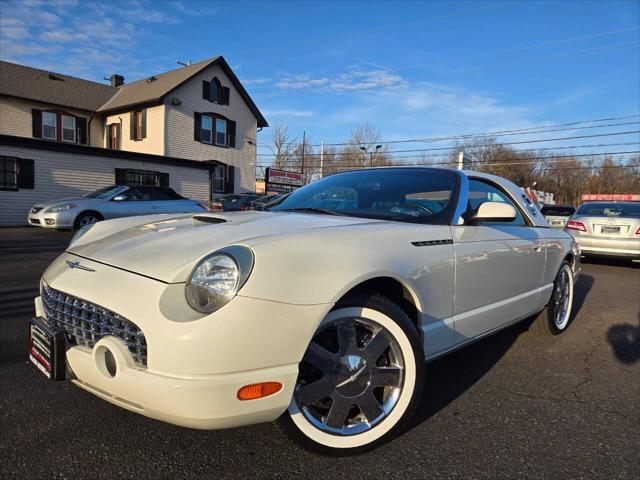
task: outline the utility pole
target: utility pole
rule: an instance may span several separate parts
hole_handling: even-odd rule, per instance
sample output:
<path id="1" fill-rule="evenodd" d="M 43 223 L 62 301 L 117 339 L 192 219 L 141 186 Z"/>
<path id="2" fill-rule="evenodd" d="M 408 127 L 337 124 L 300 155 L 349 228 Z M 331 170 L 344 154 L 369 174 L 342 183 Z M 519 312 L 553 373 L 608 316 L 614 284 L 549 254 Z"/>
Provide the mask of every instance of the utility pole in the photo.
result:
<path id="1" fill-rule="evenodd" d="M 320 152 L 320 179 L 324 178 L 323 177 L 323 163 L 324 147 L 324 143 L 322 139 L 321 143 Z"/>
<path id="2" fill-rule="evenodd" d="M 302 160 L 301 168 L 301 172 L 303 180 L 303 184 L 304 182 L 304 172 L 305 160 L 306 140 L 306 131 L 303 131 L 302 153 L 301 162 Z"/>

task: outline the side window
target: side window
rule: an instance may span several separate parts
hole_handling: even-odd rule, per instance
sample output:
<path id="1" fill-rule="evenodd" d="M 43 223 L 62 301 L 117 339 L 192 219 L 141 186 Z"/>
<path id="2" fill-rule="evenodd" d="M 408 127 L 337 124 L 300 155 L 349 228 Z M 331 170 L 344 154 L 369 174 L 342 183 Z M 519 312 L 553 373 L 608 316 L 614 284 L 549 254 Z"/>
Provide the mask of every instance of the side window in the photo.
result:
<path id="1" fill-rule="evenodd" d="M 151 193 L 148 189 L 136 188 L 131 188 L 125 192 L 124 191 L 125 201 L 148 201 L 152 200 Z"/>
<path id="2" fill-rule="evenodd" d="M 512 205 L 516 211 L 516 218 L 510 222 L 498 222 L 501 224 L 515 226 L 525 226 L 527 225 L 517 205 L 504 193 L 496 187 L 488 183 L 474 179 L 469 179 L 469 208 L 473 210 L 477 209 L 481 204 L 488 201 L 506 203 Z"/>

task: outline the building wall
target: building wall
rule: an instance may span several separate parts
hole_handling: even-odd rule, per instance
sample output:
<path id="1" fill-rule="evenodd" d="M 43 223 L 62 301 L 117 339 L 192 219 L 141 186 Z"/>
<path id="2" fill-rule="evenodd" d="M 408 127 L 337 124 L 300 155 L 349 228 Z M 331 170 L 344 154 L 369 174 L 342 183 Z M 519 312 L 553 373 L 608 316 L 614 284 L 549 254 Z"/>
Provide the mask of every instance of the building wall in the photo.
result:
<path id="1" fill-rule="evenodd" d="M 103 122 L 105 125 L 115 123 L 120 123 L 122 136 L 120 146 L 121 150 L 158 155 L 165 155 L 165 138 L 164 134 L 165 124 L 165 105 L 159 105 L 153 107 L 147 108 L 146 119 L 147 123 L 146 130 L 146 138 L 137 141 L 131 139 L 130 131 L 131 119 L 131 112 L 127 112 L 109 116 Z M 101 146 L 105 146 L 106 136 Z"/>
<path id="2" fill-rule="evenodd" d="M 25 225 L 28 212 L 33 205 L 39 202 L 79 196 L 101 187 L 113 184 L 115 180 L 115 168 L 128 168 L 152 170 L 169 173 L 170 186 L 183 196 L 197 200 L 207 200 L 209 196 L 209 170 L 156 163 L 117 159 L 92 155 L 60 152 L 38 149 L 0 145 L 0 155 L 12 156 L 34 160 L 35 184 L 34 190 L 22 189 L 15 191 L 0 191 L 0 226 L 14 226 Z"/>
<path id="3" fill-rule="evenodd" d="M 252 113 L 219 66 L 213 65 L 201 72 L 188 82 L 169 95 L 165 105 L 166 109 L 165 154 L 174 157 L 205 161 L 216 160 L 235 167 L 235 192 L 255 190 L 256 137 L 257 121 Z M 194 112 L 213 112 L 218 113 L 236 122 L 236 148 L 227 148 L 201 143 L 194 140 Z M 229 105 L 218 105 L 202 98 L 202 80 L 211 81 L 214 76 L 218 76 L 223 86 L 230 87 L 230 98 Z M 170 104 L 172 98 L 178 98 L 183 104 L 177 106 Z"/>
<path id="4" fill-rule="evenodd" d="M 53 109 L 65 111 L 73 115 L 86 118 L 88 123 L 91 118 L 91 113 L 65 107 L 53 106 L 48 104 L 10 97 L 4 96 L 0 96 L 0 134 L 11 135 L 23 137 L 33 138 L 32 123 L 32 109 L 38 109 L 42 110 Z M 103 128 L 104 120 L 101 115 L 95 114 L 88 129 L 89 141 L 91 146 L 104 146 L 104 132 Z"/>

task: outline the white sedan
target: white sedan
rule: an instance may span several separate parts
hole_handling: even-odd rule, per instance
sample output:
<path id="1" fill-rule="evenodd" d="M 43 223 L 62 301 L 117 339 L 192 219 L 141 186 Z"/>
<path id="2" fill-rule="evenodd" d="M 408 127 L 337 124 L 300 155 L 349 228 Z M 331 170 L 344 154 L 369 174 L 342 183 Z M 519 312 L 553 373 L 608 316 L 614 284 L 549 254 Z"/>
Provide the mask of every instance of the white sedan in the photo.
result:
<path id="1" fill-rule="evenodd" d="M 104 221 L 80 230 L 66 251 L 45 271 L 30 330 L 30 360 L 51 379 L 68 380 L 101 398 L 128 410 L 178 425 L 204 429 L 218 429 L 275 420 L 292 439 L 316 451 L 345 454 L 367 450 L 383 442 L 404 426 L 416 407 L 423 388 L 425 363 L 535 314 L 538 330 L 554 336 L 568 329 L 575 283 L 580 269 L 579 248 L 569 233 L 549 227 L 540 212 L 516 186 L 502 178 L 474 172 L 423 168 L 382 168 L 336 174 L 297 190 L 266 211 L 137 217 Z"/>

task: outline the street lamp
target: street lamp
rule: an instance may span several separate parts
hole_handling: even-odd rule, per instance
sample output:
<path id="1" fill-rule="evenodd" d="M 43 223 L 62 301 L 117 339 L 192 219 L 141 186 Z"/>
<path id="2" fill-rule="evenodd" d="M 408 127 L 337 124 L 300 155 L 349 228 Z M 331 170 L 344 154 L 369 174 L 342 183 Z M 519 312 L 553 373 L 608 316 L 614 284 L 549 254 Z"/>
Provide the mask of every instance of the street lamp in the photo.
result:
<path id="1" fill-rule="evenodd" d="M 368 151 L 366 147 L 362 146 L 360 147 L 360 151 L 361 150 L 366 154 L 368 153 L 370 157 L 370 169 L 373 165 L 373 157 L 378 151 L 378 150 L 382 148 L 382 145 L 376 145 L 375 147 L 375 151 Z"/>

